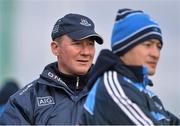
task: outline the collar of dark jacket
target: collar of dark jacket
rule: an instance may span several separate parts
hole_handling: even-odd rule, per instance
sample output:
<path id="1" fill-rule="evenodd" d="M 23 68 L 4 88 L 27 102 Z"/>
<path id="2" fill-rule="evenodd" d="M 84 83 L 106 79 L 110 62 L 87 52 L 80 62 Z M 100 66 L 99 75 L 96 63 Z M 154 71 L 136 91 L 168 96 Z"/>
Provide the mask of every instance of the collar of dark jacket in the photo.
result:
<path id="1" fill-rule="evenodd" d="M 147 77 L 147 73 L 143 72 L 145 71 L 143 66 L 131 66 L 125 65 L 121 59 L 117 56 L 113 54 L 110 50 L 106 49 L 102 50 L 97 58 L 96 62 L 92 70 L 91 71 L 90 75 L 90 79 L 88 83 L 88 88 L 91 88 L 92 86 L 100 75 L 101 77 L 102 75 L 105 71 L 111 70 L 115 70 L 120 73 L 120 74 L 129 78 L 136 82 L 143 82 L 148 79 Z M 152 86 L 152 83 L 149 79 L 148 81 L 148 85 Z"/>
<path id="2" fill-rule="evenodd" d="M 49 83 L 53 86 L 57 86 L 56 87 L 58 86 L 63 87 L 61 86 L 68 88 L 66 87 L 70 88 L 70 90 L 74 92 L 75 91 L 80 91 L 84 88 L 87 83 L 88 78 L 88 74 L 84 75 L 78 76 L 67 75 L 60 72 L 59 72 L 58 68 L 58 64 L 59 63 L 56 62 L 52 63 L 46 66 L 43 71 L 41 75 L 39 76 L 42 78 L 50 82 L 56 82 L 54 83 Z M 77 85 L 77 81 L 79 81 L 79 86 L 77 89 L 76 83 Z"/>

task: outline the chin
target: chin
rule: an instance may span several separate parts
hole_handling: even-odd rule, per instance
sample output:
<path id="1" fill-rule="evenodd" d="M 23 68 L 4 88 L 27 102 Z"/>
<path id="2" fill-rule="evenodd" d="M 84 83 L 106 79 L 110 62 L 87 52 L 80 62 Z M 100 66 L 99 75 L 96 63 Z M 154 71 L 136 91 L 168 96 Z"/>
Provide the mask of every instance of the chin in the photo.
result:
<path id="1" fill-rule="evenodd" d="M 151 76 L 153 76 L 155 73 L 155 71 L 150 71 L 148 74 Z"/>
<path id="2" fill-rule="evenodd" d="M 81 75 L 79 76 L 84 75 L 87 73 L 79 73 L 76 75 Z"/>
<path id="3" fill-rule="evenodd" d="M 77 75 L 84 75 L 89 71 L 85 70 L 83 71 L 79 71 L 78 70 Z"/>

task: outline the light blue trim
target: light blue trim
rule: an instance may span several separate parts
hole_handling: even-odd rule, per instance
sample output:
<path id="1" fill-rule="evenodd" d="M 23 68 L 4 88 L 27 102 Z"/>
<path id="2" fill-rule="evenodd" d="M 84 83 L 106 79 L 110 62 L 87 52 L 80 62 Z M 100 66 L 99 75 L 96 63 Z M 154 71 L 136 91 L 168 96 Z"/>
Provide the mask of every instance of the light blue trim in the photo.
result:
<path id="1" fill-rule="evenodd" d="M 147 69 L 149 68 L 143 65 L 143 83 L 145 87 L 146 87 L 149 82 L 148 76 L 148 72 L 149 70 Z"/>
<path id="2" fill-rule="evenodd" d="M 2 104 L 4 105 L 0 105 L 0 117 L 3 112 L 6 104 Z"/>
<path id="3" fill-rule="evenodd" d="M 153 112 L 150 112 L 153 117 L 158 121 L 165 119 L 167 119 L 164 115 L 158 112 L 151 111 Z"/>
<path id="4" fill-rule="evenodd" d="M 94 109 L 96 94 L 96 90 L 100 80 L 100 78 L 98 78 L 93 87 L 88 95 L 88 96 L 85 102 L 84 107 L 92 116 L 94 113 Z"/>
<path id="5" fill-rule="evenodd" d="M 148 94 L 151 99 L 153 97 L 157 95 L 151 91 L 152 90 L 146 89 L 143 91 Z"/>
<path id="6" fill-rule="evenodd" d="M 123 78 L 124 80 L 135 87 L 141 92 L 143 92 L 149 95 L 150 98 L 154 97 L 155 96 L 156 96 L 153 92 L 146 88 L 147 84 L 146 82 L 146 84 L 142 83 L 136 83 L 129 79 L 130 78 L 124 77 Z M 147 79 L 147 78 L 146 77 L 146 79 Z M 144 80 L 144 82 L 145 82 L 145 81 Z"/>

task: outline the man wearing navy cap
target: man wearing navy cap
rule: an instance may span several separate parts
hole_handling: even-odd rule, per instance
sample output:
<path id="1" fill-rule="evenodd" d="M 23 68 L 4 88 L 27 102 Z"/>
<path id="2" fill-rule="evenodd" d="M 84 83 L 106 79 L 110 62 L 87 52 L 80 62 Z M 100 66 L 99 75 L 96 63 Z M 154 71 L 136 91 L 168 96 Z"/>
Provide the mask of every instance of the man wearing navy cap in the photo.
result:
<path id="1" fill-rule="evenodd" d="M 180 120 L 175 116 L 171 113 L 165 109 L 159 98 L 151 91 L 147 87 L 153 85 L 151 80 L 148 77 L 148 75 L 155 75 L 156 67 L 160 57 L 160 52 L 163 45 L 162 36 L 161 30 L 158 24 L 148 15 L 142 11 L 129 9 L 120 9 L 118 12 L 115 23 L 113 28 L 111 44 L 112 51 L 108 50 L 102 50 L 99 55 L 97 59 L 96 63 L 92 70 L 92 75 L 88 84 L 89 89 L 91 89 L 84 106 L 83 112 L 81 117 L 80 124 L 97 125 L 112 125 L 110 124 L 117 125 L 180 125 Z"/>
<path id="2" fill-rule="evenodd" d="M 88 92 L 86 85 L 87 81 L 89 77 L 88 74 L 91 69 L 92 64 L 95 52 L 95 42 L 102 45 L 103 41 L 102 38 L 94 31 L 95 27 L 93 21 L 87 17 L 77 14 L 67 14 L 62 18 L 58 20 L 55 24 L 51 35 L 52 39 L 51 46 L 52 52 L 57 58 L 57 62 L 52 63 L 46 66 L 44 70 L 38 79 L 29 84 L 12 96 L 8 102 L 3 114 L 0 118 L 0 124 L 13 124 L 20 125 L 18 124 L 29 125 L 64 125 L 77 124 L 81 112 L 83 107 L 84 102 Z"/>

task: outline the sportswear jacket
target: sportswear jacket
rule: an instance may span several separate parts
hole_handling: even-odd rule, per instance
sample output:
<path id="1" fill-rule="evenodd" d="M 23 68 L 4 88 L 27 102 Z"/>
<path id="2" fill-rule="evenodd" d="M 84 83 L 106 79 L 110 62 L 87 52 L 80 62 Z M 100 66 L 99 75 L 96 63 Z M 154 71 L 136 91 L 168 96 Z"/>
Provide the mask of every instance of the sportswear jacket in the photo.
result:
<path id="1" fill-rule="evenodd" d="M 88 92 L 86 86 L 86 82 L 88 78 L 88 75 L 80 76 L 77 77 L 73 76 L 68 76 L 58 72 L 57 62 L 46 66 L 39 78 L 21 89 L 12 96 L 10 98 L 3 113 L 0 118 L 0 124 L 13 124 L 20 125 L 18 124 L 29 125 L 36 125 L 67 124 L 72 124 L 74 125 L 78 123 L 78 120 L 83 107 L 84 102 Z"/>
<path id="2" fill-rule="evenodd" d="M 102 124 L 111 125 L 109 124 L 124 125 L 176 125 L 180 124 L 180 120 L 175 116 L 166 110 L 158 97 L 146 87 L 152 86 L 152 82 L 148 79 L 147 74 L 147 68 L 140 66 L 128 66 L 123 63 L 120 58 L 115 55 L 109 50 L 102 50 L 100 54 L 97 59 L 95 66 L 93 67 L 92 74 L 91 78 L 88 84 L 88 86 L 91 90 L 86 100 L 80 122 L 80 124 L 86 124 L 90 125 L 95 124 L 97 125 Z"/>

